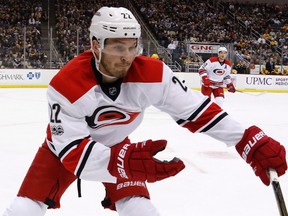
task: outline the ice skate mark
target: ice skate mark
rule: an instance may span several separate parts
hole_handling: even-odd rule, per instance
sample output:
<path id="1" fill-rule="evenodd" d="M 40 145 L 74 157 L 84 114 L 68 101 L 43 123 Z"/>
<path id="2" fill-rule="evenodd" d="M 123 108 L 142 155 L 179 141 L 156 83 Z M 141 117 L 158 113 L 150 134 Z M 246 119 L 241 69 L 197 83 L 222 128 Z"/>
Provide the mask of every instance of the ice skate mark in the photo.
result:
<path id="1" fill-rule="evenodd" d="M 189 166 L 194 170 L 195 170 L 200 173 L 204 174 L 208 173 L 205 170 L 195 163 L 191 161 L 193 160 L 192 159 L 190 159 L 194 156 L 190 156 L 192 157 L 190 158 L 180 157 L 179 158 L 185 162 L 183 163 L 187 166 L 185 167 Z M 172 149 L 172 148 L 167 146 L 166 149 L 176 154 L 178 152 Z"/>
<path id="2" fill-rule="evenodd" d="M 190 160 L 192 159 L 182 158 L 183 157 L 179 158 L 183 160 L 185 165 L 188 166 L 189 166 L 194 170 L 195 170 L 200 173 L 205 174 L 207 174 L 207 172 L 195 163 Z"/>

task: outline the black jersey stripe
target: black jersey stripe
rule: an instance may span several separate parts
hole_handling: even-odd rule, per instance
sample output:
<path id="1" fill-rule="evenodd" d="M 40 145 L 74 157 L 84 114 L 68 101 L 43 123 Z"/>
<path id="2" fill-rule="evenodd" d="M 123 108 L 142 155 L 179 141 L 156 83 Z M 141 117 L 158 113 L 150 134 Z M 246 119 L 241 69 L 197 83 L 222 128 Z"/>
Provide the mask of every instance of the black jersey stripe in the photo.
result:
<path id="1" fill-rule="evenodd" d="M 213 127 L 219 122 L 226 116 L 229 115 L 225 112 L 220 115 L 208 125 L 203 129 L 200 131 L 200 133 L 205 132 L 209 130 Z"/>
<path id="2" fill-rule="evenodd" d="M 201 104 L 201 106 L 197 109 L 196 110 L 196 111 L 192 113 L 192 115 L 186 120 L 184 120 L 182 119 L 176 121 L 178 125 L 179 124 L 180 125 L 184 122 L 188 120 L 191 121 L 193 121 L 196 117 L 197 116 L 198 116 L 201 111 L 203 111 L 204 108 L 209 104 L 211 100 L 208 98 Z"/>
<path id="3" fill-rule="evenodd" d="M 95 141 L 92 141 L 89 145 L 82 160 L 80 165 L 76 173 L 76 176 L 79 177 L 80 177 L 81 174 L 84 168 L 89 157 L 93 147 L 96 143 Z"/>
<path id="4" fill-rule="evenodd" d="M 75 140 L 69 144 L 63 149 L 62 150 L 59 154 L 58 157 L 61 159 L 69 150 L 75 146 L 80 144 L 83 140 L 83 139 L 77 139 L 79 140 Z M 84 138 L 85 139 L 87 139 L 91 137 L 90 135 Z"/>
<path id="5" fill-rule="evenodd" d="M 83 140 L 84 139 L 77 139 L 79 140 L 75 140 L 69 144 L 59 153 L 58 157 L 61 159 L 66 153 L 67 152 L 72 148 L 75 146 L 79 145 Z"/>

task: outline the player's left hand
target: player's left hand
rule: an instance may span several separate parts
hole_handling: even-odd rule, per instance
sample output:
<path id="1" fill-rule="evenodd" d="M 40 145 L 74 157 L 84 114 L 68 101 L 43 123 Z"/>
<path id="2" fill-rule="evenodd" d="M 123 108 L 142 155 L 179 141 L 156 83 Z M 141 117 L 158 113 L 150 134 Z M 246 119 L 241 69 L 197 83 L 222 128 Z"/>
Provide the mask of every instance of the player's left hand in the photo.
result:
<path id="1" fill-rule="evenodd" d="M 228 84 L 227 85 L 228 92 L 235 93 L 236 90 L 232 82 Z"/>
<path id="2" fill-rule="evenodd" d="M 236 149 L 242 157 L 253 169 L 256 175 L 259 176 L 263 183 L 268 186 L 270 182 L 269 174 L 268 173 L 269 169 L 273 169 L 277 172 L 278 176 L 282 175 L 287 171 L 286 153 L 285 148 L 280 143 L 268 136 L 259 128 L 254 125 L 246 130 L 240 142 L 236 145 Z"/>
<path id="3" fill-rule="evenodd" d="M 109 164 L 108 169 L 111 174 L 117 178 L 138 180 L 151 182 L 155 182 L 173 176 L 177 174 L 185 168 L 183 161 L 176 157 L 170 161 L 161 161 L 153 157 L 157 154 L 157 153 L 165 149 L 167 144 L 166 140 L 147 140 L 145 141 L 131 144 L 123 143 L 123 142 L 111 147 L 111 155 Z"/>

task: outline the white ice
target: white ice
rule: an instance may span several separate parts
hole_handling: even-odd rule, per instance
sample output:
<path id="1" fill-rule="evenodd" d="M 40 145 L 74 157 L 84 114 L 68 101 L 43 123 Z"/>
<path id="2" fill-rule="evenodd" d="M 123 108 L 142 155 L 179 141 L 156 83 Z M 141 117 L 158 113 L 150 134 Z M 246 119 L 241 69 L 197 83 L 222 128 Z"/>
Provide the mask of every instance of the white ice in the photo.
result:
<path id="1" fill-rule="evenodd" d="M 255 176 L 250 166 L 243 161 L 233 147 L 229 148 L 224 144 L 202 134 L 193 134 L 180 127 L 167 115 L 153 108 L 149 108 L 146 113 L 144 121 L 140 127 L 131 135 L 132 141 L 140 141 L 146 139 L 167 139 L 169 143 L 167 149 L 157 157 L 164 159 L 170 159 L 175 156 L 182 158 L 186 165 L 186 169 L 176 176 L 167 180 L 148 185 L 150 190 L 151 198 L 163 216 L 260 216 L 275 216 L 279 215 L 275 197 L 271 186 L 267 187 Z M 0 215 L 15 196 L 37 149 L 44 139 L 47 120 L 46 89 L 0 89 L 0 156 L 1 160 L 0 167 L 1 176 L 0 181 Z M 287 147 L 288 141 L 288 95 L 284 93 L 247 94 L 243 93 L 226 93 L 224 108 L 232 117 L 241 122 L 246 126 L 254 124 L 260 127 L 269 135 L 281 142 Z M 82 181 L 82 198 L 78 198 L 75 184 L 71 185 L 62 198 L 62 205 L 60 209 L 47 211 L 47 216 L 116 216 L 115 212 L 103 209 L 100 203 L 105 194 L 101 183 Z M 284 197 L 288 202 L 288 173 L 279 179 Z"/>

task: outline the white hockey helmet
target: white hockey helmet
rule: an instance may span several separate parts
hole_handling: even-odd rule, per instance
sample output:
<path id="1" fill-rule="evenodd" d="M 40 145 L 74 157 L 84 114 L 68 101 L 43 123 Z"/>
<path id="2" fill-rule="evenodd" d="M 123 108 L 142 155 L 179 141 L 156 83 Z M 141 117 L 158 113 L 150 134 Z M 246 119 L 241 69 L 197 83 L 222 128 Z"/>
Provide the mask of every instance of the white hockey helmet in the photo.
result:
<path id="1" fill-rule="evenodd" d="M 228 52 L 226 48 L 227 47 L 219 47 L 218 50 L 218 54 L 221 52 L 226 52 L 227 53 Z"/>
<path id="2" fill-rule="evenodd" d="M 141 29 L 140 25 L 132 13 L 128 9 L 121 7 L 101 7 L 95 14 L 92 19 L 91 24 L 89 29 L 90 33 L 90 41 L 94 37 L 97 39 L 100 47 L 100 50 L 104 49 L 104 45 L 105 39 L 110 38 L 134 38 L 139 39 L 141 35 Z"/>

